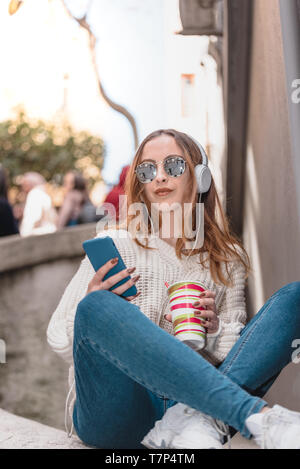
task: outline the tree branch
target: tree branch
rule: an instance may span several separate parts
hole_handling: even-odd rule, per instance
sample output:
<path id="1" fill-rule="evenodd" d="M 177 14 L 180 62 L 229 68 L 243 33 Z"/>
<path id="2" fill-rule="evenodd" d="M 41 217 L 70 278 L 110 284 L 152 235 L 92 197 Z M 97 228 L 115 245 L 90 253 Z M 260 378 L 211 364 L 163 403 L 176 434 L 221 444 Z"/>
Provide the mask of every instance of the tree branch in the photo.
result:
<path id="1" fill-rule="evenodd" d="M 69 17 L 77 21 L 78 24 L 88 32 L 89 36 L 89 46 L 91 54 L 94 69 L 97 79 L 99 91 L 101 95 L 110 107 L 125 116 L 128 120 L 131 126 L 133 133 L 135 150 L 138 146 L 138 140 L 137 129 L 134 117 L 132 115 L 126 108 L 116 103 L 112 100 L 108 96 L 105 91 L 100 78 L 96 60 L 96 38 L 91 29 L 86 19 L 87 17 L 87 13 L 81 18 L 76 18 L 71 12 L 67 6 L 65 0 L 61 0 L 62 3 Z M 88 10 L 92 2 L 90 1 L 88 6 Z"/>

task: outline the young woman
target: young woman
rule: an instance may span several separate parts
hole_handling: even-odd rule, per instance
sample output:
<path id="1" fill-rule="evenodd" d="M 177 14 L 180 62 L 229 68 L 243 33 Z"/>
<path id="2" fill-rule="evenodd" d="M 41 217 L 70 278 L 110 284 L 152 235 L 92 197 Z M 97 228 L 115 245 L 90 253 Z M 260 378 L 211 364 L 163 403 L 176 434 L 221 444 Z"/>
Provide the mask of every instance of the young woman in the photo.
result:
<path id="1" fill-rule="evenodd" d="M 79 172 L 75 171 L 68 171 L 64 177 L 64 186 L 66 193 L 63 203 L 59 211 L 57 224 L 57 228 L 61 229 L 67 226 L 71 226 L 91 221 L 95 221 L 95 210 L 90 200 L 87 189 L 85 180 Z M 81 220 L 85 206 L 92 207 L 92 220 Z"/>
<path id="2" fill-rule="evenodd" d="M 121 227 L 100 232 L 98 236 L 111 236 L 128 268 L 104 281 L 104 277 L 115 264 L 114 258 L 95 273 L 88 259 L 84 258 L 78 271 L 68 286 L 48 326 L 48 340 L 53 349 L 70 363 L 71 403 L 67 403 L 77 434 L 86 444 L 101 448 L 222 448 L 223 434 L 238 431 L 246 438 L 253 438 L 262 448 L 300 448 L 300 414 L 276 405 L 271 409 L 262 398 L 281 371 L 291 361 L 293 340 L 300 337 L 300 282 L 292 282 L 275 292 L 247 325 L 244 294 L 245 280 L 250 270 L 249 259 L 239 240 L 230 231 L 212 179 L 209 189 L 201 198 L 204 205 L 204 243 L 197 249 L 187 248 L 185 230 L 180 238 L 174 234 L 174 222 L 168 238 L 163 239 L 161 221 L 158 226 L 156 236 L 145 236 L 153 225 L 150 215 L 150 203 L 163 210 L 174 204 L 192 203 L 191 217 L 195 228 L 198 177 L 195 168 L 203 162 L 203 153 L 195 141 L 186 134 L 171 129 L 153 132 L 139 145 L 126 180 L 126 193 L 128 197 L 128 230 Z M 202 281 L 208 287 L 197 303 L 206 308 L 200 312 L 207 330 L 207 347 L 198 353 L 176 338 L 166 308 L 166 280 L 170 284 L 183 279 Z M 135 235 L 131 222 L 138 216 L 129 211 L 131 204 L 142 201 L 147 205 L 144 236 Z M 125 299 L 119 296 L 133 284 L 137 285 L 138 295 Z M 134 272 L 135 276 L 114 289 L 115 284 Z"/>

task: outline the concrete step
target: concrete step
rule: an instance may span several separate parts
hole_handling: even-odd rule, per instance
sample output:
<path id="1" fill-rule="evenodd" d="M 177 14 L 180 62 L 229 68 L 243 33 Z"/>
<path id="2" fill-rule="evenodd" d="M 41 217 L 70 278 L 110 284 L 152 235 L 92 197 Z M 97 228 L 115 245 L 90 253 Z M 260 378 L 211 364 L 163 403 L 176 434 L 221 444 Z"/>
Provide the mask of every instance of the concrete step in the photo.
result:
<path id="1" fill-rule="evenodd" d="M 240 433 L 237 433 L 232 437 L 231 442 L 231 449 L 261 449 L 254 441 L 243 437 Z M 228 443 L 227 443 L 223 445 L 223 449 L 228 449 Z"/>
<path id="2" fill-rule="evenodd" d="M 14 415 L 4 410 L 0 409 L 0 449 L 80 449 L 87 448 L 79 439 L 75 434 L 69 439 L 65 431 L 53 428 L 35 421 Z"/>
<path id="3" fill-rule="evenodd" d="M 30 420 L 10 413 L 4 410 L 0 409 L 0 449 L 89 449 L 79 439 L 75 434 L 69 439 L 65 431 L 53 428 L 35 421 Z M 235 434 L 231 441 L 231 449 L 259 449 L 257 445 L 252 441 L 242 437 L 240 434 Z M 224 449 L 228 449 L 228 443 L 225 443 Z"/>

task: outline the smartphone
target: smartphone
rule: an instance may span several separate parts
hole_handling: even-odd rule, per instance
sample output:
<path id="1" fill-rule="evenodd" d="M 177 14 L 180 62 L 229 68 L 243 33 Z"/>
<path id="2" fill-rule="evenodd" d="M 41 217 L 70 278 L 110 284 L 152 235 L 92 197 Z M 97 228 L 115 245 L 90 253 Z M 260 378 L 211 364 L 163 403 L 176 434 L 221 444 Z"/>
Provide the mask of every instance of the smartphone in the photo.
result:
<path id="1" fill-rule="evenodd" d="M 122 270 L 126 269 L 124 262 L 112 238 L 108 236 L 100 238 L 96 238 L 89 240 L 83 241 L 83 248 L 87 255 L 95 271 L 96 271 L 108 261 L 114 258 L 118 257 L 119 260 L 117 264 L 111 268 L 111 270 L 104 276 L 103 280 L 105 280 L 111 276 L 118 273 Z M 135 285 L 132 285 L 130 288 L 123 292 L 120 296 L 125 297 L 132 296 L 137 294 L 137 290 Z M 108 290 L 113 290 L 127 281 L 131 278 L 129 274 L 128 276 L 115 284 Z"/>

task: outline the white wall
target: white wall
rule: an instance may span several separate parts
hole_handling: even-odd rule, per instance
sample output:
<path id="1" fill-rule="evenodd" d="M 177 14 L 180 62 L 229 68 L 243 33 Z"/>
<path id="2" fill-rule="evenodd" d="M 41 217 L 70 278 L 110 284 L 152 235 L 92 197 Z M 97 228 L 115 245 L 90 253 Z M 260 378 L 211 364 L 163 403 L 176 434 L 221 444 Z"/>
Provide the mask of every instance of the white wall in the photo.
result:
<path id="1" fill-rule="evenodd" d="M 98 63 L 102 81 L 110 97 L 127 108 L 136 119 L 140 141 L 149 133 L 156 129 L 172 127 L 191 134 L 205 145 L 210 141 L 213 145 L 211 167 L 217 184 L 222 192 L 222 176 L 219 168 L 223 150 L 224 139 L 222 99 L 221 91 L 216 82 L 216 66 L 214 60 L 207 55 L 208 37 L 186 36 L 174 34 L 182 29 L 179 13 L 178 0 L 155 1 L 151 0 L 101 0 L 94 3 L 94 8 L 90 17 L 94 19 L 96 35 L 99 39 L 98 50 Z M 107 180 L 113 180 L 117 173 L 115 169 L 130 161 L 134 152 L 130 128 L 123 117 L 110 110 L 106 115 L 108 152 L 104 173 Z M 181 75 L 183 74 L 195 74 L 195 99 L 194 112 L 188 117 L 182 116 L 182 106 Z M 200 64 L 202 59 L 205 64 L 205 70 Z"/>
<path id="2" fill-rule="evenodd" d="M 173 127 L 190 134 L 201 142 L 203 146 L 209 148 L 209 166 L 212 172 L 222 203 L 225 197 L 226 163 L 224 156 L 225 137 L 222 90 L 217 81 L 217 71 L 216 64 L 213 58 L 207 54 L 209 41 L 207 36 L 185 36 L 173 33 L 182 30 L 179 12 L 178 0 L 164 0 L 164 41 L 165 45 L 164 56 L 165 68 L 164 87 L 165 93 L 166 127 Z M 182 116 L 182 103 L 181 74 L 194 74 L 195 78 L 193 111 L 189 117 Z"/>
<path id="3" fill-rule="evenodd" d="M 113 101 L 126 107 L 135 118 L 140 142 L 148 133 L 159 128 L 173 127 L 191 134 L 205 145 L 208 137 L 222 145 L 222 110 L 219 105 L 221 101 L 216 82 L 215 62 L 206 55 L 208 38 L 195 36 L 190 37 L 173 34 L 182 28 L 179 16 L 178 0 L 93 0 L 88 19 L 97 38 L 97 60 L 100 77 L 107 94 Z M 62 106 L 65 86 L 67 95 L 66 114 L 76 128 L 83 128 L 103 137 L 107 150 L 103 175 L 108 184 L 117 182 L 122 166 L 130 162 L 134 153 L 134 144 L 132 130 L 126 118 L 109 107 L 99 94 L 89 54 L 87 33 L 66 15 L 60 0 L 26 0 L 17 13 L 10 17 L 7 11 L 9 0 L 0 3 L 0 41 L 7 46 L 1 48 L 0 58 L 3 65 L 0 77 L 0 119 L 7 118 L 16 104 L 23 103 L 30 115 L 52 119 Z M 181 73 L 195 73 L 195 102 L 193 114 L 183 118 L 181 108 Z M 66 0 L 74 13 L 80 16 L 85 10 L 86 1 L 76 0 Z M 206 110 L 214 106 L 213 131 L 207 131 L 206 126 L 207 121 Z M 200 64 L 201 59 L 208 64 L 206 74 Z M 215 165 L 214 174 L 218 179 L 218 167 L 212 159 L 211 165 Z M 223 151 L 217 150 L 217 161 Z M 216 101 L 219 108 L 215 111 Z M 65 73 L 69 79 L 64 80 Z"/>

